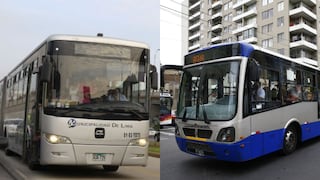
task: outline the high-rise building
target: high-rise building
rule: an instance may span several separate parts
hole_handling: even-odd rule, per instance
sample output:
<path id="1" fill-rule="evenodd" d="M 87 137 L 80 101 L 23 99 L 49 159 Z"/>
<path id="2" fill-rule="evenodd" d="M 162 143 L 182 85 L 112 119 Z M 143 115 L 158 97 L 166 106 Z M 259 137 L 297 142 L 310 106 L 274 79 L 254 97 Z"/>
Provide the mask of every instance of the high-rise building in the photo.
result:
<path id="1" fill-rule="evenodd" d="M 200 48 L 219 43 L 237 41 L 242 41 L 251 43 L 271 50 L 293 58 L 297 58 L 301 61 L 317 66 L 319 57 L 319 45 L 318 41 L 320 28 L 317 19 L 320 19 L 319 1 L 313 0 L 222 0 L 186 0 L 188 5 L 188 51 L 190 52 Z"/>

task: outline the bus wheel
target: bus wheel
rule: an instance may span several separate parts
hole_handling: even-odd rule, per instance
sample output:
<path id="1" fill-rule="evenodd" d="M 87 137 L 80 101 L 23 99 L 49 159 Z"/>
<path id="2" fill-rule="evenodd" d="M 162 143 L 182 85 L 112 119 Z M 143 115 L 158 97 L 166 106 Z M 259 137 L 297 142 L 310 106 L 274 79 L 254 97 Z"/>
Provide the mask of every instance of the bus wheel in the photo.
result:
<path id="1" fill-rule="evenodd" d="M 116 172 L 118 170 L 119 166 L 105 165 L 103 165 L 104 170 L 108 172 Z"/>
<path id="2" fill-rule="evenodd" d="M 297 130 L 295 126 L 290 125 L 286 130 L 284 135 L 283 150 L 282 150 L 285 155 L 289 154 L 295 151 L 295 150 L 297 146 L 298 141 Z"/>

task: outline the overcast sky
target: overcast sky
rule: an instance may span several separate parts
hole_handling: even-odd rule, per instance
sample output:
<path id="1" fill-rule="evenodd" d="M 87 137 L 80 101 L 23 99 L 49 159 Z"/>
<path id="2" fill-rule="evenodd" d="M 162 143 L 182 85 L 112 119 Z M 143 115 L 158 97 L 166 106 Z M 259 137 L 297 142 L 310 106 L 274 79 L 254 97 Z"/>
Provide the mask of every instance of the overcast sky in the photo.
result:
<path id="1" fill-rule="evenodd" d="M 99 32 L 105 36 L 140 41 L 148 44 L 151 49 L 151 63 L 158 63 L 159 59 L 160 37 L 160 25 L 159 21 L 160 17 L 160 0 L 13 0 L 1 0 L 0 13 L 0 80 L 7 74 L 33 50 L 37 46 L 51 34 L 66 34 L 89 35 L 95 35 Z"/>
<path id="2" fill-rule="evenodd" d="M 183 44 L 182 37 L 182 28 L 187 28 L 187 26 L 182 24 L 182 18 L 188 18 L 181 13 L 182 8 L 182 4 L 183 0 L 161 0 L 160 3 L 160 52 L 160 57 L 161 57 L 160 61 L 162 65 L 183 65 L 183 57 L 186 53 L 184 49 L 182 48 Z"/>

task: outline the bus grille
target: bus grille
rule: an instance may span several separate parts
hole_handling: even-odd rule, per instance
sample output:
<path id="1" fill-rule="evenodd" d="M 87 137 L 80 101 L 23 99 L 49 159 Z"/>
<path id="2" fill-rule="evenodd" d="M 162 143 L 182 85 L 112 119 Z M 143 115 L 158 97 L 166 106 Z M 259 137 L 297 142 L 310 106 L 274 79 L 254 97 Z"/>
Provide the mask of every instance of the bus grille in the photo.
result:
<path id="1" fill-rule="evenodd" d="M 196 137 L 209 139 L 210 138 L 212 134 L 212 130 L 209 130 L 199 129 L 196 131 L 195 129 L 191 128 L 183 128 L 183 131 L 186 137 L 187 136 Z"/>

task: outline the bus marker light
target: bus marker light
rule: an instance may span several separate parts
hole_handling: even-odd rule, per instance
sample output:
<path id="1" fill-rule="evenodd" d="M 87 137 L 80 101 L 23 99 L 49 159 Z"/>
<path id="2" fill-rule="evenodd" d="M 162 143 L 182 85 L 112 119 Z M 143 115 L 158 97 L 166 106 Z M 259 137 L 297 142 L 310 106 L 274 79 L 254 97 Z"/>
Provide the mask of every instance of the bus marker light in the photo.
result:
<path id="1" fill-rule="evenodd" d="M 262 133 L 259 131 L 254 131 L 256 132 L 252 132 L 251 135 L 254 135 Z"/>

